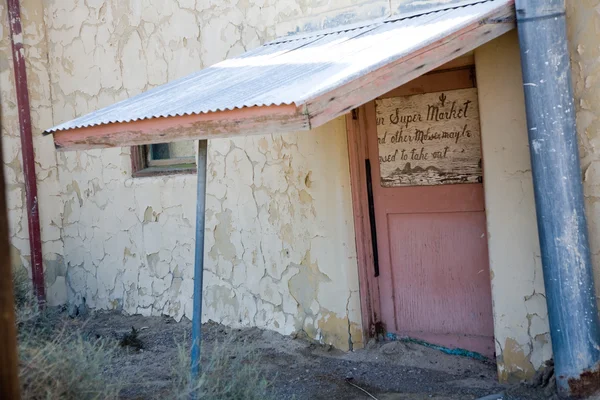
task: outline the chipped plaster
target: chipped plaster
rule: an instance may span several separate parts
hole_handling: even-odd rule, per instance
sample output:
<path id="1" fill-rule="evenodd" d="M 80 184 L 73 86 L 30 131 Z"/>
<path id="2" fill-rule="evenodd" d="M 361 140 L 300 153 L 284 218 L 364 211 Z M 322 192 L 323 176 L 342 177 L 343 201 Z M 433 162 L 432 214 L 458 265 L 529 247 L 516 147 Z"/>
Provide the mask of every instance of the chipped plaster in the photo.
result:
<path id="1" fill-rule="evenodd" d="M 581 1 L 566 0 L 567 16 L 567 32 L 571 56 L 573 85 L 576 108 L 576 117 L 586 210 L 589 234 L 589 241 L 594 269 L 594 276 L 596 284 L 596 296 L 600 300 L 600 145 L 600 49 L 598 45 L 598 38 L 600 34 L 600 0 Z"/>
<path id="2" fill-rule="evenodd" d="M 77 1 L 67 4 L 57 0 L 40 4 L 29 0 L 23 3 L 25 37 L 36 140 L 40 191 L 45 261 L 51 305 L 66 301 L 94 308 L 115 309 L 147 315 L 169 314 L 178 319 L 191 316 L 195 202 L 195 175 L 131 179 L 129 149 L 116 149 L 55 154 L 50 138 L 38 135 L 45 128 L 125 98 L 257 46 L 279 34 L 384 16 L 388 11 L 387 2 L 317 1 L 165 1 L 158 10 L 151 1 Z M 207 202 L 205 317 L 234 326 L 258 326 L 288 333 L 304 329 L 316 338 L 341 348 L 361 347 L 360 316 L 344 120 L 339 119 L 311 133 L 281 135 L 274 133 L 247 139 L 212 141 L 209 148 L 209 178 Z M 5 143 L 5 168 L 9 176 L 9 196 L 13 246 L 22 263 L 27 265 L 28 249 L 16 116 L 10 64 L 2 64 L 3 114 L 3 139 Z M 311 303 L 301 305 L 290 292 L 306 267 L 328 279 L 314 284 Z M 1 50 L 9 52 L 8 32 L 3 28 Z"/>
<path id="3" fill-rule="evenodd" d="M 484 182 L 494 317 L 494 329 L 498 370 L 501 380 L 516 381 L 531 377 L 552 355 L 539 246 L 528 142 L 517 32 L 513 31 L 477 49 L 475 55 L 481 121 Z"/>
<path id="4" fill-rule="evenodd" d="M 33 0 L 22 0 L 21 5 L 24 49 L 26 53 L 26 68 L 30 90 L 29 95 L 30 101 L 36 174 L 38 182 L 38 196 L 45 203 L 40 208 L 40 217 L 42 248 L 48 303 L 54 305 L 63 303 L 66 292 L 64 263 L 62 263 L 63 249 L 61 234 L 61 211 L 62 205 L 55 151 L 50 137 L 42 137 L 39 133 L 45 128 L 53 124 L 48 55 L 43 8 L 41 3 Z M 23 172 L 11 45 L 6 5 L 4 1 L 0 5 L 0 81 L 1 134 L 3 153 L 3 167 L 7 188 L 7 199 L 12 262 L 15 268 L 22 266 L 30 270 L 30 254 L 27 218 L 25 207 L 25 186 Z"/>

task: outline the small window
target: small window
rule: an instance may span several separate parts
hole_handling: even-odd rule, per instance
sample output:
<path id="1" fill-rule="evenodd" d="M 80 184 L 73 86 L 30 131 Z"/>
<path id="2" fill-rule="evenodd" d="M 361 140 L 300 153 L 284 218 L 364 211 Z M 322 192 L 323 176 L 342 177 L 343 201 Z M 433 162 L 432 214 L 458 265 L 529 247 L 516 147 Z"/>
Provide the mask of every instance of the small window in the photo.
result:
<path id="1" fill-rule="evenodd" d="M 132 176 L 137 177 L 173 174 L 192 173 L 196 173 L 196 147 L 194 141 L 182 141 L 184 142 L 163 143 L 132 147 Z"/>

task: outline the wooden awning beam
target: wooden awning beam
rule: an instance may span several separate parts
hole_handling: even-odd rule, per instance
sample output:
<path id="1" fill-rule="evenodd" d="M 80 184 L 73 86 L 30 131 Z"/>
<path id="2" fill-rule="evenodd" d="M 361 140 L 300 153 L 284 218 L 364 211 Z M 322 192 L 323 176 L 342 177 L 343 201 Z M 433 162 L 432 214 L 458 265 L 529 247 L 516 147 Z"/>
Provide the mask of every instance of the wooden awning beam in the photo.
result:
<path id="1" fill-rule="evenodd" d="M 124 122 L 53 132 L 56 149 L 60 151 L 132 146 L 148 144 L 190 140 L 223 138 L 244 135 L 258 134 L 273 131 L 297 131 L 310 129 L 308 116 L 303 114 L 295 105 L 284 105 L 280 106 L 252 107 L 241 109 L 172 117 L 165 117 L 128 122 Z"/>

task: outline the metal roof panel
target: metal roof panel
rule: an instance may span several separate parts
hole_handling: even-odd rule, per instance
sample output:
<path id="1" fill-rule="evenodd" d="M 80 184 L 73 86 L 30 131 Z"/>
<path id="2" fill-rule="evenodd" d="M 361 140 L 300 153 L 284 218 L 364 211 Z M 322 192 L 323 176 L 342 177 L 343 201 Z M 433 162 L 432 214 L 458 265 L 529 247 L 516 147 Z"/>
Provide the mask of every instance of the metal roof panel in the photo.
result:
<path id="1" fill-rule="evenodd" d="M 486 0 L 471 4 L 448 7 L 405 17 L 377 21 L 370 23 L 278 39 L 234 58 L 229 59 L 202 70 L 49 129 L 45 133 L 116 123 L 129 122 L 162 117 L 171 117 L 225 111 L 257 106 L 290 105 L 302 106 L 308 102 L 386 65 L 407 56 L 432 43 L 460 30 L 499 8 L 511 4 L 513 0 Z"/>

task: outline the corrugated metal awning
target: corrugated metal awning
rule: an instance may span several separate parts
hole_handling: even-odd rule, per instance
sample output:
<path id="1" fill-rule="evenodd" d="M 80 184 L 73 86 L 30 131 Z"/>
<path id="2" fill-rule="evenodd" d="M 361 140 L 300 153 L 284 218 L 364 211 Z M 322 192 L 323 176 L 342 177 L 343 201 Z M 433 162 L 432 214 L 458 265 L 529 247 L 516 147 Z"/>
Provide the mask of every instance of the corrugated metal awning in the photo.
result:
<path id="1" fill-rule="evenodd" d="M 246 53 L 128 99 L 49 129 L 44 133 L 53 133 L 57 149 L 83 149 L 122 146 L 195 139 L 203 139 L 274 131 L 305 130 L 322 124 L 464 54 L 514 28 L 514 0 L 488 0 L 456 5 L 408 16 L 278 39 Z"/>

